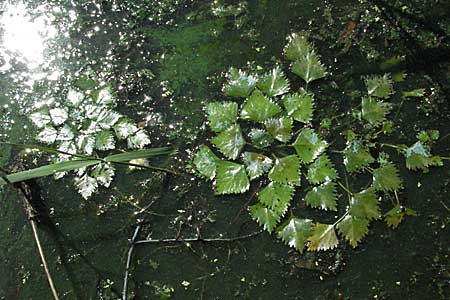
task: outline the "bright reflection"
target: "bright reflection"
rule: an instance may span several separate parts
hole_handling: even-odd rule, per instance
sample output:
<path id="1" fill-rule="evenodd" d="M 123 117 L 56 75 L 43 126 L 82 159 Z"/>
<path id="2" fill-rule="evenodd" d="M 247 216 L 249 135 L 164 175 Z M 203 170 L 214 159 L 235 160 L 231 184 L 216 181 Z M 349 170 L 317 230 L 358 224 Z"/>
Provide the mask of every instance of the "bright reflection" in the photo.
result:
<path id="1" fill-rule="evenodd" d="M 26 6 L 20 2 L 14 5 L 10 4 L 6 5 L 3 13 L 0 19 L 0 25 L 3 29 L 3 43 L 0 50 L 4 53 L 6 49 L 13 52 L 18 52 L 24 59 L 30 69 L 36 68 L 44 62 L 45 41 L 50 38 L 56 35 L 56 29 L 51 25 L 49 20 L 43 15 L 33 19 L 27 13 Z M 7 63 L 1 69 L 8 69 L 10 66 L 9 61 L 12 59 L 5 53 L 2 54 Z M 38 11 L 42 9 L 38 7 Z"/>

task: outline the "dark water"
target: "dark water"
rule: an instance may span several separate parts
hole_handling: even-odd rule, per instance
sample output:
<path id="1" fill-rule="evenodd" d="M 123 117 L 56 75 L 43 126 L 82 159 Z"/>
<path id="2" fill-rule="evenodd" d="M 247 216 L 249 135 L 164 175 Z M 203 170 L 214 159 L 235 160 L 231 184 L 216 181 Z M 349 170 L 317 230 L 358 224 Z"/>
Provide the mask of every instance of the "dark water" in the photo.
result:
<path id="1" fill-rule="evenodd" d="M 283 61 L 282 51 L 289 33 L 304 30 L 308 31 L 331 75 L 323 84 L 312 87 L 317 97 L 316 115 L 320 118 L 340 114 L 355 106 L 354 91 L 363 89 L 361 77 L 369 74 L 404 71 L 408 76 L 395 87 L 401 90 L 427 87 L 426 99 L 406 101 L 396 108 L 396 127 L 392 142 L 412 144 L 420 129 L 440 129 L 442 137 L 434 149 L 435 154 L 448 156 L 450 148 L 448 122 L 450 115 L 449 95 L 450 7 L 447 1 L 393 1 L 387 9 L 380 1 L 241 1 L 121 1 L 27 1 L 27 10 L 36 17 L 43 13 L 53 16 L 52 22 L 57 30 L 48 47 L 45 62 L 40 71 L 50 74 L 58 70 L 59 80 L 35 79 L 33 86 L 27 83 L 36 71 L 15 51 L 2 48 L 0 63 L 12 65 L 0 71 L 1 141 L 33 143 L 34 129 L 25 116 L 32 104 L 43 99 L 63 95 L 74 79 L 87 72 L 113 83 L 118 93 L 120 112 L 139 122 L 151 113 L 159 116 L 160 122 L 148 126 L 153 146 L 173 145 L 180 150 L 174 158 L 155 162 L 182 171 L 189 165 L 190 151 L 211 138 L 201 109 L 207 101 L 222 100 L 223 73 L 230 67 L 260 66 L 265 69 Z M 369 234 L 355 250 L 341 240 L 338 249 L 325 254 L 297 254 L 267 233 L 233 242 L 158 243 L 138 245 L 134 251 L 128 293 L 131 299 L 449 299 L 449 167 L 448 162 L 441 168 L 433 168 L 429 173 L 411 172 L 401 167 L 405 188 L 401 195 L 406 204 L 418 212 L 418 216 L 408 218 L 394 231 L 379 220 L 371 225 Z M 128 173 L 120 167 L 111 188 L 103 189 L 90 200 L 84 200 L 73 190 L 71 178 L 41 180 L 42 189 L 60 233 L 57 239 L 42 231 L 45 252 L 61 299 L 120 299 L 129 244 L 138 222 L 145 219 L 138 238 L 167 239 L 205 237 L 236 237 L 259 231 L 258 226 L 248 215 L 245 205 L 257 185 L 242 196 L 214 197 L 210 185 L 188 173 L 179 176 L 147 171 Z M 0 230 L 0 299 L 52 299 L 26 216 L 15 191 L 6 188 L 1 191 Z M 2 145 L 0 163 L 6 167 L 17 157 L 18 151 Z M 382 63 L 397 55 L 404 58 L 400 63 L 386 67 Z M 332 130 L 339 137 L 339 124 L 333 124 Z M 334 271 L 324 273 L 333 263 L 338 265 Z M 389 152 L 395 161 L 401 161 L 395 152 Z M 394 96 L 391 101 L 399 105 L 401 98 Z"/>

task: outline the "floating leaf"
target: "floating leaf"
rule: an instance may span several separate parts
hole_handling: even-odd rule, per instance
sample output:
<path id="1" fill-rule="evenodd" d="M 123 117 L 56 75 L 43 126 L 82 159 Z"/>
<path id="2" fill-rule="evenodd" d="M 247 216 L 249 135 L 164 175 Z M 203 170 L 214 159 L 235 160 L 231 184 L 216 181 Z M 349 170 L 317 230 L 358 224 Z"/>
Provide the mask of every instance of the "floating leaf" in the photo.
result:
<path id="1" fill-rule="evenodd" d="M 329 159 L 326 154 L 323 154 L 317 158 L 312 164 L 308 166 L 307 178 L 310 183 L 315 184 L 324 182 L 332 180 L 337 178 L 337 174 L 334 168 L 332 163 Z"/>
<path id="2" fill-rule="evenodd" d="M 300 185 L 300 165 L 299 158 L 295 155 L 290 155 L 285 157 L 276 159 L 273 167 L 269 172 L 268 176 L 272 181 L 284 184 Z"/>
<path id="3" fill-rule="evenodd" d="M 263 174 L 269 171 L 272 165 L 272 160 L 264 155 L 262 154 L 251 152 L 244 152 L 243 155 L 243 161 L 246 166 L 246 169 L 248 174 L 250 178 L 250 180 L 256 179 L 257 178 Z"/>
<path id="4" fill-rule="evenodd" d="M 98 183 L 96 179 L 85 174 L 81 178 L 79 177 L 75 178 L 75 185 L 78 191 L 81 195 L 86 200 L 91 197 L 92 194 L 96 191 L 98 187 Z"/>
<path id="5" fill-rule="evenodd" d="M 104 130 L 100 132 L 95 136 L 95 141 L 94 148 L 101 151 L 113 149 L 115 148 L 115 142 L 114 137 L 112 132 L 108 130 Z"/>
<path id="6" fill-rule="evenodd" d="M 301 77 L 307 83 L 322 78 L 326 76 L 325 68 L 321 63 L 319 59 L 317 54 L 312 49 L 304 56 L 298 59 L 293 63 L 291 68 L 293 73 Z"/>
<path id="7" fill-rule="evenodd" d="M 337 197 L 336 192 L 336 184 L 330 181 L 322 184 L 318 186 L 314 187 L 306 194 L 305 199 L 306 204 L 314 208 L 319 208 L 324 210 L 328 210 L 337 211 L 337 205 L 336 201 Z"/>
<path id="8" fill-rule="evenodd" d="M 273 211 L 277 213 L 277 215 L 283 216 L 287 210 L 289 206 L 294 192 L 294 188 L 292 186 L 271 182 L 259 193 L 259 201 L 267 207 Z"/>
<path id="9" fill-rule="evenodd" d="M 68 113 L 67 109 L 63 108 L 56 108 L 49 110 L 49 113 L 53 123 L 56 126 L 58 126 L 62 124 L 66 121 L 68 117 Z"/>
<path id="10" fill-rule="evenodd" d="M 230 68 L 230 69 L 227 75 L 228 79 L 227 83 L 224 88 L 225 94 L 232 97 L 247 97 L 255 86 L 257 81 L 256 77 L 255 77 L 235 68 Z"/>
<path id="11" fill-rule="evenodd" d="M 398 169 L 392 163 L 388 163 L 378 169 L 373 169 L 373 178 L 374 186 L 376 190 L 388 191 L 397 190 L 402 188 L 402 181 L 398 173 Z"/>
<path id="12" fill-rule="evenodd" d="M 307 38 L 305 34 L 303 33 L 294 33 L 289 37 L 289 41 L 284 50 L 285 56 L 288 60 L 294 61 L 304 57 L 305 56 L 312 50 L 313 50 L 309 43 Z"/>
<path id="13" fill-rule="evenodd" d="M 101 163 L 94 167 L 94 168 L 92 172 L 91 171 L 91 176 L 96 179 L 99 184 L 104 186 L 108 188 L 110 185 L 114 177 L 115 173 L 115 167 L 109 163 Z"/>
<path id="14" fill-rule="evenodd" d="M 259 80 L 257 85 L 259 89 L 261 89 L 264 93 L 270 97 L 275 97 L 287 93 L 289 90 L 289 83 L 280 67 L 276 67 L 271 71 L 267 73 Z"/>
<path id="15" fill-rule="evenodd" d="M 382 102 L 383 101 L 378 101 L 374 98 L 370 97 L 363 97 L 362 102 L 362 107 L 361 114 L 362 118 L 368 122 L 373 126 L 375 126 L 381 123 L 385 120 L 385 115 L 389 113 L 391 106 L 390 104 Z"/>
<path id="16" fill-rule="evenodd" d="M 309 123 L 312 119 L 314 102 L 313 101 L 313 96 L 302 89 L 300 93 L 291 94 L 283 96 L 282 101 L 283 99 L 284 106 L 288 115 L 297 121 L 305 123 Z"/>
<path id="17" fill-rule="evenodd" d="M 327 250 L 335 248 L 338 244 L 338 240 L 333 225 L 317 223 L 313 226 L 312 235 L 308 239 L 309 242 L 308 247 L 308 251 L 314 251 Z"/>
<path id="18" fill-rule="evenodd" d="M 307 219 L 301 219 L 293 217 L 283 225 L 277 234 L 278 238 L 283 239 L 281 240 L 290 246 L 294 248 L 302 253 L 306 242 L 312 233 L 312 228 L 313 224 L 311 220 Z"/>
<path id="19" fill-rule="evenodd" d="M 37 135 L 37 139 L 42 142 L 47 144 L 51 144 L 55 142 L 57 138 L 58 134 L 58 131 L 54 128 L 51 126 L 47 126 Z"/>
<path id="20" fill-rule="evenodd" d="M 281 142 L 285 143 L 289 141 L 291 137 L 291 134 L 293 122 L 292 118 L 282 117 L 281 118 L 275 119 L 269 119 L 264 122 L 264 124 L 267 130 L 273 137 Z"/>
<path id="21" fill-rule="evenodd" d="M 221 161 L 217 164 L 216 187 L 216 194 L 234 194 L 243 193 L 249 189 L 250 184 L 245 170 L 245 166 L 235 163 L 227 161 Z"/>
<path id="22" fill-rule="evenodd" d="M 386 75 L 380 76 L 376 75 L 365 79 L 365 83 L 367 88 L 368 94 L 370 96 L 387 99 L 393 92 L 393 86 L 392 81 L 388 74 L 384 74 Z"/>
<path id="23" fill-rule="evenodd" d="M 380 211 L 378 198 L 373 187 L 371 187 L 353 195 L 350 201 L 349 213 L 355 217 L 369 219 L 367 220 L 380 219 Z"/>
<path id="24" fill-rule="evenodd" d="M 114 127 L 116 135 L 119 139 L 126 139 L 131 135 L 138 131 L 138 127 L 135 124 L 135 123 L 128 119 L 121 119 Z"/>
<path id="25" fill-rule="evenodd" d="M 238 106 L 236 102 L 225 102 L 223 103 L 213 102 L 207 104 L 205 109 L 208 116 L 209 125 L 212 131 L 216 132 L 220 132 L 228 128 L 236 123 Z"/>
<path id="26" fill-rule="evenodd" d="M 195 166 L 197 171 L 203 176 L 211 181 L 215 177 L 216 173 L 216 169 L 217 165 L 220 160 L 207 146 L 201 145 L 199 149 L 195 155 L 193 162 Z"/>
<path id="27" fill-rule="evenodd" d="M 374 162 L 374 159 L 368 150 L 363 146 L 361 142 L 357 141 L 349 142 L 344 152 L 344 163 L 348 172 L 354 172 L 358 171 Z"/>
<path id="28" fill-rule="evenodd" d="M 355 248 L 361 240 L 368 232 L 369 220 L 363 218 L 359 218 L 349 215 L 347 215 L 342 221 L 338 223 L 337 227 L 339 231 L 351 245 L 351 246 Z"/>
<path id="29" fill-rule="evenodd" d="M 245 144 L 245 141 L 242 135 L 241 129 L 239 125 L 235 124 L 230 127 L 212 139 L 212 142 L 220 151 L 223 154 L 228 158 L 233 160 L 237 158 Z"/>
<path id="30" fill-rule="evenodd" d="M 268 132 L 262 129 L 258 129 L 254 128 L 250 131 L 249 136 L 250 138 L 253 146 L 257 148 L 261 149 L 265 148 L 269 146 L 273 143 L 274 139 Z"/>
<path id="31" fill-rule="evenodd" d="M 128 148 L 137 149 L 142 148 L 151 143 L 150 139 L 146 131 L 142 129 L 141 129 L 132 135 L 128 136 L 127 140 L 127 144 Z"/>
<path id="32" fill-rule="evenodd" d="M 255 220 L 262 226 L 264 230 L 266 230 L 270 233 L 273 231 L 279 221 L 281 217 L 276 213 L 270 209 L 265 207 L 261 204 L 258 203 L 258 204 L 250 206 L 250 214 L 253 220 Z"/>
<path id="33" fill-rule="evenodd" d="M 307 128 L 302 129 L 293 145 L 298 155 L 304 163 L 310 163 L 320 155 L 324 151 L 328 144 L 320 138 L 318 134 L 315 133 L 313 129 Z"/>
<path id="34" fill-rule="evenodd" d="M 42 128 L 49 124 L 51 122 L 51 118 L 49 114 L 48 109 L 44 108 L 31 113 L 29 117 L 34 124 L 39 128 Z"/>
<path id="35" fill-rule="evenodd" d="M 417 214 L 415 210 L 398 205 L 397 205 L 385 214 L 385 220 L 388 226 L 394 229 L 397 228 L 402 221 L 405 216 L 405 215 L 412 216 L 417 216 Z"/>
<path id="36" fill-rule="evenodd" d="M 262 122 L 276 115 L 281 112 L 281 108 L 276 104 L 271 101 L 262 94 L 259 90 L 255 90 L 247 99 L 242 108 L 241 115 L 241 119 L 248 120 L 256 122 Z"/>

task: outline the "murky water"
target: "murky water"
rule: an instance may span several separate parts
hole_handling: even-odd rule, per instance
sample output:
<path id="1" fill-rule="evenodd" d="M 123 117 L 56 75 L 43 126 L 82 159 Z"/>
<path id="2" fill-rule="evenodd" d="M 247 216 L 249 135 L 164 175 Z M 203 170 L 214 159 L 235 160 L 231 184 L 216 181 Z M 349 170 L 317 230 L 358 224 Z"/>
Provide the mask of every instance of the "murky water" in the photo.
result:
<path id="1" fill-rule="evenodd" d="M 207 101 L 222 99 L 223 74 L 230 66 L 271 68 L 277 61 L 283 63 L 282 51 L 289 33 L 304 30 L 309 32 L 332 76 L 315 90 L 318 99 L 316 113 L 320 117 L 340 114 L 350 108 L 365 75 L 386 72 L 407 74 L 406 78 L 396 84 L 405 90 L 427 87 L 427 98 L 402 103 L 397 113 L 396 141 L 411 143 L 420 129 L 440 129 L 442 138 L 436 146 L 434 153 L 449 156 L 448 121 L 450 117 L 449 94 L 449 58 L 439 54 L 442 49 L 449 52 L 450 43 L 443 33 L 450 34 L 448 1 L 435 1 L 432 9 L 420 1 L 396 1 L 400 11 L 385 11 L 370 1 L 219 1 L 146 0 L 82 1 L 28 1 L 24 2 L 8 1 L 1 4 L 0 51 L 0 140 L 18 143 L 34 143 L 37 130 L 26 116 L 31 110 L 44 104 L 62 102 L 76 79 L 86 74 L 102 81 L 113 83 L 118 98 L 117 111 L 142 124 L 149 132 L 153 146 L 172 145 L 179 149 L 175 157 L 151 162 L 183 172 L 182 176 L 148 171 L 131 172 L 118 166 L 115 182 L 86 201 L 74 190 L 71 176 L 56 181 L 49 177 L 39 181 L 58 229 L 57 238 L 43 231 L 41 235 L 49 264 L 61 299 L 120 299 L 129 245 L 138 223 L 144 221 L 137 239 L 185 239 L 238 237 L 258 232 L 259 228 L 247 213 L 246 204 L 257 186 L 241 196 L 214 196 L 210 185 L 185 171 L 194 148 L 210 139 L 202 109 Z M 405 189 L 401 196 L 419 215 L 405 220 L 397 230 L 388 229 L 382 221 L 371 224 L 370 233 L 355 250 L 342 240 L 337 250 L 319 254 L 299 254 L 266 233 L 230 242 L 220 241 L 163 242 L 137 245 L 132 260 L 128 290 L 128 299 L 448 299 L 450 295 L 449 280 L 449 166 L 447 162 L 444 167 L 431 169 L 427 174 L 409 172 L 403 167 L 400 172 L 405 179 Z M 0 299 L 52 299 L 26 216 L 14 190 L 2 187 L 0 211 Z M 19 150 L 1 145 L 0 167 L 9 167 L 19 156 Z M 29 158 L 29 165 L 46 163 L 45 157 Z M 398 64 L 389 65 L 387 61 L 397 56 L 405 58 Z M 421 54 L 414 46 L 411 35 L 424 47 Z M 397 27 L 392 18 L 401 20 L 405 32 Z"/>

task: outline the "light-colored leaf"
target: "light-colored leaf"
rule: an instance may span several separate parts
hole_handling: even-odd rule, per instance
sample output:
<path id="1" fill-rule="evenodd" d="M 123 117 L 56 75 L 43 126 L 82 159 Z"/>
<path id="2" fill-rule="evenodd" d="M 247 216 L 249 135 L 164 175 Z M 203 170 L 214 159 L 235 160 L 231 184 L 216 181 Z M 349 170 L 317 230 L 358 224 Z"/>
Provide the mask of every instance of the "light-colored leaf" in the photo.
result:
<path id="1" fill-rule="evenodd" d="M 205 145 L 201 145 L 199 149 L 196 153 L 193 162 L 198 172 L 207 179 L 211 180 L 215 177 L 217 165 L 220 160 L 213 152 L 213 151 Z"/>
<path id="2" fill-rule="evenodd" d="M 338 244 L 338 240 L 336 235 L 335 230 L 333 225 L 317 223 L 313 226 L 312 235 L 308 239 L 309 242 L 308 247 L 308 251 L 314 251 L 327 250 L 335 248 Z"/>
<path id="3" fill-rule="evenodd" d="M 313 96 L 302 89 L 299 93 L 284 95 L 282 99 L 284 106 L 286 110 L 287 114 L 295 120 L 300 122 L 307 123 L 311 122 L 313 115 L 313 109 L 314 105 Z"/>
<path id="4" fill-rule="evenodd" d="M 319 135 L 315 133 L 313 129 L 309 128 L 302 129 L 293 145 L 297 153 L 301 160 L 305 163 L 310 163 L 318 157 L 327 147 L 327 143 L 321 139 Z"/>
<path id="5" fill-rule="evenodd" d="M 108 130 L 104 130 L 96 134 L 95 139 L 95 143 L 94 145 L 95 149 L 103 151 L 106 150 L 114 149 L 115 147 L 115 142 L 114 137 L 112 132 Z"/>
<path id="6" fill-rule="evenodd" d="M 150 144 L 151 142 L 149 137 L 146 131 L 142 129 L 138 130 L 135 134 L 128 136 L 127 141 L 128 148 L 135 149 L 139 149 L 144 147 Z"/>
<path id="7" fill-rule="evenodd" d="M 405 216 L 417 216 L 417 214 L 415 210 L 405 207 L 398 205 L 397 205 L 385 214 L 385 220 L 388 226 L 394 229 L 398 227 L 399 225 L 403 220 Z"/>
<path id="8" fill-rule="evenodd" d="M 332 180 L 338 178 L 337 173 L 333 166 L 332 162 L 329 159 L 326 154 L 322 154 L 310 165 L 308 167 L 307 178 L 310 183 L 314 184 L 321 183 Z"/>
<path id="9" fill-rule="evenodd" d="M 251 92 L 254 88 L 256 86 L 257 78 L 242 71 L 235 68 L 230 68 L 230 69 L 227 75 L 227 82 L 224 87 L 224 91 L 226 95 L 233 97 L 247 97 Z"/>
<path id="10" fill-rule="evenodd" d="M 267 95 L 270 97 L 278 96 L 289 92 L 289 83 L 280 67 L 277 67 L 267 73 L 258 81 L 257 86 L 260 89 Z"/>
<path id="11" fill-rule="evenodd" d="M 402 181 L 399 175 L 398 169 L 392 163 L 388 163 L 378 168 L 373 170 L 373 181 L 375 189 L 383 191 L 389 191 L 398 190 L 402 188 Z"/>
<path id="12" fill-rule="evenodd" d="M 48 109 L 44 108 L 31 113 L 29 117 L 34 124 L 39 128 L 43 128 L 51 122 L 51 118 L 49 114 Z"/>
<path id="13" fill-rule="evenodd" d="M 292 217 L 285 223 L 277 233 L 278 238 L 283 239 L 281 240 L 301 253 L 303 253 L 304 247 L 305 247 L 305 243 L 312 234 L 312 228 L 313 224 L 311 220 L 307 219 L 303 219 Z"/>
<path id="14" fill-rule="evenodd" d="M 385 120 L 385 116 L 388 114 L 391 109 L 391 105 L 390 104 L 379 101 L 372 97 L 362 97 L 362 107 L 361 114 L 362 118 L 368 122 L 373 126 L 377 126 Z"/>
<path id="15" fill-rule="evenodd" d="M 205 108 L 207 116 L 211 130 L 215 132 L 220 132 L 228 128 L 236 123 L 238 106 L 236 102 L 225 102 L 221 103 L 217 102 L 212 102 L 207 104 Z"/>
<path id="16" fill-rule="evenodd" d="M 276 104 L 271 101 L 263 95 L 260 91 L 256 89 L 251 95 L 252 96 L 248 97 L 243 106 L 240 115 L 242 119 L 257 122 L 262 122 L 276 115 L 281 112 L 281 108 Z"/>
<path id="17" fill-rule="evenodd" d="M 249 136 L 250 138 L 253 146 L 257 148 L 261 149 L 265 148 L 269 146 L 274 142 L 274 139 L 266 130 L 254 128 L 250 131 Z"/>
<path id="18" fill-rule="evenodd" d="M 114 127 L 116 135 L 119 139 L 125 139 L 129 137 L 131 135 L 138 131 L 138 129 L 134 122 L 128 119 L 121 119 Z"/>
<path id="19" fill-rule="evenodd" d="M 217 164 L 216 187 L 216 194 L 236 194 L 243 193 L 248 190 L 250 185 L 248 177 L 245 170 L 245 166 L 237 163 L 226 161 L 221 161 Z"/>
<path id="20" fill-rule="evenodd" d="M 69 141 L 74 139 L 75 138 L 75 134 L 72 129 L 68 124 L 65 124 L 64 126 L 60 128 L 58 132 L 57 139 L 59 141 Z"/>
<path id="21" fill-rule="evenodd" d="M 299 76 L 308 83 L 326 76 L 325 67 L 321 63 L 318 56 L 314 50 L 310 50 L 305 56 L 301 57 L 294 62 L 291 67 L 293 73 Z"/>
<path id="22" fill-rule="evenodd" d="M 281 217 L 275 212 L 270 209 L 265 207 L 261 204 L 258 203 L 258 204 L 250 206 L 250 214 L 253 220 L 256 220 L 262 228 L 270 233 L 274 230 Z"/>
<path id="23" fill-rule="evenodd" d="M 77 106 L 82 102 L 84 98 L 84 94 L 76 91 L 74 90 L 69 90 L 68 92 L 67 99 L 73 106 Z"/>
<path id="24" fill-rule="evenodd" d="M 264 124 L 268 132 L 277 140 L 284 143 L 288 142 L 291 138 L 291 134 L 292 130 L 293 122 L 292 118 L 286 117 L 282 117 L 277 119 L 273 118 L 269 119 L 264 122 Z"/>
<path id="25" fill-rule="evenodd" d="M 384 74 L 383 76 L 376 75 L 369 77 L 365 79 L 365 82 L 369 96 L 372 96 L 385 99 L 389 98 L 390 96 L 393 92 L 393 87 L 392 80 L 388 74 Z"/>
<path id="26" fill-rule="evenodd" d="M 107 188 L 109 187 L 114 177 L 115 173 L 115 168 L 112 164 L 108 163 L 103 163 L 96 165 L 91 173 L 91 176 L 97 180 L 98 184 L 99 184 Z"/>
<path id="27" fill-rule="evenodd" d="M 109 129 L 113 127 L 118 121 L 119 119 L 123 117 L 122 115 L 112 110 L 108 109 L 103 109 L 98 116 L 97 121 L 99 125 L 102 129 Z"/>
<path id="28" fill-rule="evenodd" d="M 294 189 L 292 186 L 288 185 L 271 182 L 264 189 L 259 192 L 259 199 L 260 203 L 274 211 L 277 215 L 284 216 L 289 206 L 294 193 Z"/>
<path id="29" fill-rule="evenodd" d="M 85 174 L 81 177 L 79 177 L 75 178 L 75 185 L 78 191 L 81 195 L 86 200 L 91 197 L 93 193 L 97 190 L 98 186 L 98 183 L 96 179 Z"/>
<path id="30" fill-rule="evenodd" d="M 222 132 L 218 135 L 212 139 L 212 142 L 217 148 L 223 154 L 228 158 L 233 160 L 237 158 L 245 144 L 245 140 L 244 140 L 240 126 L 237 124 L 231 126 L 226 130 Z"/>
<path id="31" fill-rule="evenodd" d="M 305 56 L 309 51 L 313 50 L 311 46 L 308 41 L 306 34 L 302 33 L 293 33 L 289 38 L 288 44 L 286 46 L 284 50 L 284 52 L 286 59 L 293 61 L 297 60 Z"/>
<path id="32" fill-rule="evenodd" d="M 45 126 L 42 131 L 39 133 L 38 134 L 36 138 L 40 141 L 47 144 L 51 144 L 55 142 L 57 138 L 58 134 L 58 132 L 54 127 L 50 126 Z"/>
<path id="33" fill-rule="evenodd" d="M 406 158 L 406 167 L 411 170 L 416 170 L 420 169 L 425 171 L 431 166 L 442 166 L 443 164 L 442 159 L 438 156 L 431 156 L 430 152 L 429 147 L 423 144 L 422 142 L 418 141 L 413 145 L 405 150 L 404 154 Z M 427 134 L 428 140 L 429 138 Z"/>
<path id="34" fill-rule="evenodd" d="M 356 172 L 369 165 L 374 162 L 374 159 L 368 150 L 363 146 L 361 142 L 357 141 L 353 141 L 349 143 L 344 151 L 344 163 L 348 172 Z"/>
<path id="35" fill-rule="evenodd" d="M 284 184 L 300 185 L 301 181 L 300 180 L 300 163 L 299 158 L 295 155 L 290 155 L 282 158 L 276 158 L 273 168 L 269 172 L 268 176 L 272 181 Z"/>
<path id="36" fill-rule="evenodd" d="M 337 227 L 339 231 L 351 245 L 354 249 L 361 240 L 368 232 L 369 220 L 363 218 L 359 218 L 349 215 L 347 215 L 342 221 L 337 224 Z"/>
<path id="37" fill-rule="evenodd" d="M 99 91 L 96 101 L 96 103 L 101 105 L 108 106 L 112 105 L 115 101 L 115 99 L 111 92 L 109 87 L 106 87 Z"/>
<path id="38" fill-rule="evenodd" d="M 53 123 L 56 126 L 58 126 L 64 123 L 68 118 L 68 113 L 67 109 L 63 108 L 54 108 L 50 110 L 49 109 L 49 113 Z"/>
<path id="39" fill-rule="evenodd" d="M 325 210 L 337 211 L 337 205 L 336 201 L 337 197 L 336 190 L 336 184 L 330 181 L 314 187 L 306 194 L 305 199 L 306 204 L 314 208 L 319 208 Z"/>
<path id="40" fill-rule="evenodd" d="M 91 155 L 94 149 L 95 141 L 95 137 L 88 135 L 83 134 L 83 135 L 78 136 L 77 140 L 77 144 L 78 150 L 79 148 L 81 152 L 88 155 Z"/>
<path id="41" fill-rule="evenodd" d="M 246 166 L 246 169 L 251 181 L 252 180 L 255 179 L 259 177 L 263 174 L 269 171 L 272 165 L 272 160 L 266 156 L 262 154 L 251 152 L 244 152 L 242 156 L 243 157 L 243 161 Z"/>
<path id="42" fill-rule="evenodd" d="M 370 220 L 379 219 L 381 215 L 379 205 L 379 200 L 374 188 L 370 186 L 370 188 L 364 190 L 358 193 L 355 193 L 351 198 L 350 203 L 349 212 L 352 216 L 360 218 L 364 218 Z"/>

